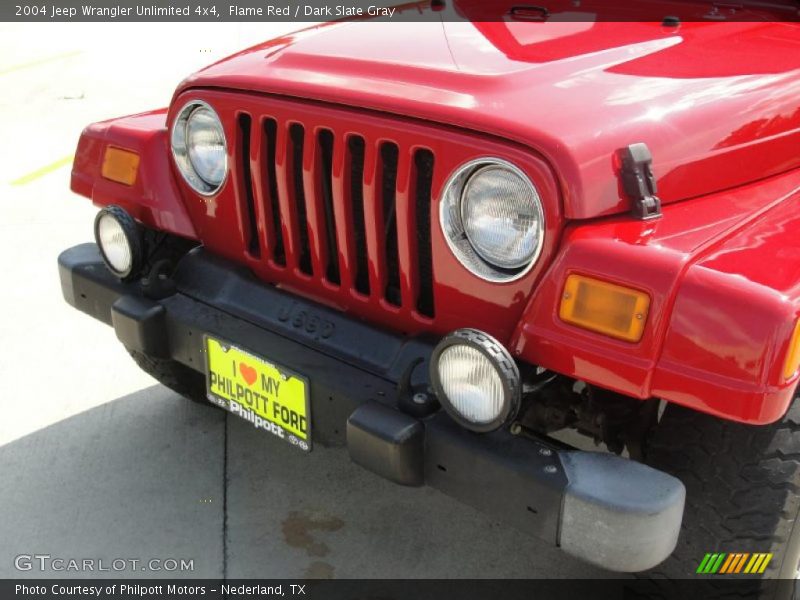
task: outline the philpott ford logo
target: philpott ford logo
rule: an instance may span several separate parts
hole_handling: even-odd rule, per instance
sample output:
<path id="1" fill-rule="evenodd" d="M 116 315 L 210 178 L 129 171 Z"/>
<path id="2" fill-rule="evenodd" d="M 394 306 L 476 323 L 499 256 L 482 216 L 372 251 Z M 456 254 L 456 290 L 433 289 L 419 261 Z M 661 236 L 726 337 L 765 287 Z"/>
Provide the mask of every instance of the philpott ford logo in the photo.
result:
<path id="1" fill-rule="evenodd" d="M 696 571 L 697 574 L 763 574 L 773 557 L 773 553 L 707 553 L 699 565 Z"/>

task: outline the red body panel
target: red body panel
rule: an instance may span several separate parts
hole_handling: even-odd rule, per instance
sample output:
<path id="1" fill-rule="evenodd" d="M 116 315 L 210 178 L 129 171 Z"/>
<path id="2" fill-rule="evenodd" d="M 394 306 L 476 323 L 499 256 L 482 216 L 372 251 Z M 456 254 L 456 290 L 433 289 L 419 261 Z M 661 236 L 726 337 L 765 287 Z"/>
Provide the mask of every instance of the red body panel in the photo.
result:
<path id="1" fill-rule="evenodd" d="M 785 413 L 797 380 L 783 381 L 782 364 L 800 305 L 800 253 L 791 224 L 800 198 L 800 172 L 795 171 L 766 181 L 664 208 L 662 219 L 646 222 L 615 218 L 567 227 L 558 257 L 538 287 L 515 335 L 514 352 L 526 361 L 639 398 L 655 396 L 721 416 L 752 423 L 769 423 Z M 646 291 L 652 299 L 644 336 L 638 344 L 630 344 L 567 325 L 558 318 L 557 310 L 566 276 L 575 271 Z"/>
<path id="2" fill-rule="evenodd" d="M 168 158 L 170 153 L 166 124 L 166 110 L 159 110 L 89 125 L 82 133 L 75 155 L 71 178 L 71 188 L 75 192 L 91 198 L 98 205 L 116 204 L 121 206 L 136 218 L 151 227 L 192 239 L 198 239 L 194 226 L 186 211 Z M 141 156 L 141 163 L 134 186 L 125 186 L 103 178 L 100 173 L 105 150 L 108 145 L 133 151 Z"/>
<path id="3" fill-rule="evenodd" d="M 248 251 L 241 173 L 234 168 L 218 195 L 204 199 L 187 187 L 170 160 L 164 110 L 94 125 L 82 135 L 73 172 L 73 189 L 100 204 L 118 203 L 147 225 L 200 240 L 217 254 L 247 265 L 262 279 L 399 332 L 442 334 L 465 325 L 482 329 L 506 343 L 519 359 L 641 399 L 655 396 L 748 424 L 772 422 L 784 413 L 797 381 L 782 381 L 783 360 L 800 305 L 800 256 L 796 239 L 800 178 L 800 29 L 791 23 L 687 24 L 668 30 L 655 23 L 357 23 L 328 25 L 269 42 L 231 57 L 189 78 L 175 93 L 167 124 L 188 99 L 203 99 L 215 108 L 225 125 L 230 165 L 241 164 L 236 119 L 245 111 L 258 125 L 263 117 L 302 124 L 311 133 L 327 128 L 337 139 L 358 134 L 373 157 L 382 141 L 394 142 L 401 150 L 397 187 L 398 243 L 403 298 L 411 297 L 417 284 L 406 268 L 414 259 L 411 187 L 407 169 L 412 151 L 424 147 L 435 155 L 430 221 L 436 305 L 435 317 L 421 316 L 406 302 L 399 308 L 352 291 L 353 232 L 337 217 L 341 286 L 301 272 L 292 254 L 297 242 L 297 223 L 282 223 L 288 262 L 285 267 Z M 510 284 L 490 284 L 471 275 L 451 254 L 439 226 L 438 201 L 444 182 L 460 164 L 487 154 L 503 158 L 521 167 L 538 187 L 546 210 L 547 228 L 542 258 L 530 274 Z M 566 325 L 557 316 L 565 278 L 574 271 L 647 291 L 652 301 L 644 337 L 635 345 Z M 628 216 L 629 201 L 621 195 L 613 158 L 615 151 L 633 142 L 646 142 L 652 151 L 664 207 L 662 219 L 642 223 Z M 302 157 L 314 273 L 326 259 L 320 204 L 313 188 L 318 161 L 312 144 Z M 140 177 L 132 188 L 104 180 L 98 172 L 106 144 L 141 153 Z M 256 210 L 264 211 L 263 147 L 254 141 L 249 148 Z M 276 161 L 283 198 L 288 194 L 286 127 L 280 129 Z M 341 154 L 334 153 L 332 182 L 339 212 L 346 176 Z M 365 212 L 377 220 L 375 179 L 364 179 Z M 379 285 L 385 277 L 385 264 L 370 250 L 369 280 Z M 381 245 L 377 228 L 366 235 L 371 250 Z M 259 211 L 259 236 L 266 246 L 270 236 Z"/>
<path id="4" fill-rule="evenodd" d="M 569 218 L 588 218 L 628 210 L 617 184 L 612 157 L 615 151 L 637 141 L 647 143 L 652 152 L 662 200 L 667 203 L 726 189 L 800 166 L 800 50 L 800 25 L 793 23 L 685 23 L 678 28 L 664 28 L 658 23 L 517 22 L 507 20 L 490 23 L 335 23 L 277 39 L 232 56 L 186 79 L 181 89 L 208 86 L 270 92 L 392 112 L 492 134 L 534 148 L 554 166 L 564 193 L 564 213 Z M 492 10 L 503 11 L 508 3 L 491 3 Z"/>
<path id="5" fill-rule="evenodd" d="M 537 185 L 546 206 L 547 229 L 543 254 L 553 255 L 558 241 L 561 218 L 557 186 L 548 165 L 533 153 L 485 136 L 475 136 L 410 120 L 266 96 L 199 90 L 178 97 L 173 104 L 172 117 L 189 99 L 198 98 L 214 106 L 226 128 L 226 139 L 237 140 L 235 115 L 246 111 L 257 123 L 263 117 L 303 124 L 307 131 L 331 130 L 337 140 L 353 133 L 364 137 L 368 149 L 366 162 L 373 161 L 380 142 L 393 141 L 403 150 L 397 175 L 407 173 L 411 150 L 422 147 L 433 151 L 435 162 L 430 219 L 432 239 L 433 270 L 436 275 L 436 318 L 428 319 L 411 310 L 409 301 L 396 308 L 375 294 L 368 296 L 357 293 L 352 286 L 353 233 L 344 229 L 349 219 L 337 217 L 342 285 L 335 286 L 322 279 L 324 246 L 312 243 L 322 238 L 322 212 L 306 185 L 306 199 L 314 276 L 307 276 L 298 269 L 297 252 L 290 249 L 298 246 L 297 223 L 282 222 L 289 263 L 284 268 L 265 258 L 251 256 L 246 249 L 246 233 L 240 211 L 241 182 L 229 177 L 219 194 L 207 201 L 198 196 L 181 180 L 187 209 L 203 243 L 216 253 L 247 264 L 260 277 L 382 325 L 413 335 L 427 331 L 441 334 L 476 323 L 476 314 L 482 329 L 506 341 L 515 329 L 531 289 L 547 263 L 543 261 L 523 278 L 511 284 L 501 286 L 469 277 L 448 248 L 439 224 L 437 199 L 447 178 L 460 165 L 474 158 L 489 155 L 507 159 L 520 166 Z M 409 179 L 399 179 L 397 204 L 399 253 L 402 273 L 408 273 L 415 234 L 409 198 Z M 386 275 L 379 251 L 382 231 L 367 227 L 372 290 L 379 289 Z M 287 131 L 284 127 L 278 137 L 277 161 L 280 196 L 291 201 L 287 173 Z M 334 206 L 344 209 L 343 189 L 347 173 L 340 159 L 333 169 Z M 375 180 L 364 180 L 364 210 L 381 211 Z M 304 177 L 313 182 L 316 163 L 313 145 L 307 144 L 303 163 Z M 263 147 L 253 141 L 252 173 L 261 173 Z M 260 211 L 265 205 L 264 183 L 255 186 L 255 204 Z M 240 160 L 235 143 L 231 142 L 229 164 L 234 165 Z M 400 281 L 406 297 L 411 295 L 414 281 Z"/>
<path id="6" fill-rule="evenodd" d="M 783 382 L 782 369 L 800 300 L 800 251 L 796 239 L 800 218 L 797 210 L 800 199 L 800 176 L 788 184 L 796 187 L 782 202 L 763 214 L 759 214 L 748 224 L 708 251 L 686 273 L 678 290 L 664 349 L 653 378 L 650 392 L 714 414 L 739 413 L 744 420 L 761 423 L 774 421 L 782 417 L 791 399 L 795 381 Z M 687 365 L 686 356 L 691 357 L 691 363 Z"/>

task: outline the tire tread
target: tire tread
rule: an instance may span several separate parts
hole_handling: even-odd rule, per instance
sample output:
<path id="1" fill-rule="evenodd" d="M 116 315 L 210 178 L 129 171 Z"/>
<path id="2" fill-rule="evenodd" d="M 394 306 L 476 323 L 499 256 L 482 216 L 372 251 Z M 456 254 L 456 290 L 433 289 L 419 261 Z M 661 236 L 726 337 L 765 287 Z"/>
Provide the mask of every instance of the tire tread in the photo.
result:
<path id="1" fill-rule="evenodd" d="M 675 405 L 669 405 L 649 441 L 647 459 L 648 464 L 677 476 L 687 487 L 686 509 L 680 538 L 675 551 L 669 559 L 648 573 L 649 577 L 678 579 L 694 576 L 699 562 L 707 552 L 773 552 L 775 567 L 765 572 L 764 577 L 776 577 L 783 572 L 779 567 L 786 560 L 797 562 L 798 549 L 785 547 L 791 536 L 800 503 L 797 498 L 800 487 L 800 403 L 794 402 L 784 419 L 771 425 L 757 427 L 727 421 Z"/>
<path id="2" fill-rule="evenodd" d="M 207 404 L 205 378 L 199 373 L 174 360 L 157 358 L 135 350 L 127 349 L 128 352 L 139 367 L 163 385 L 192 401 L 203 404 Z"/>

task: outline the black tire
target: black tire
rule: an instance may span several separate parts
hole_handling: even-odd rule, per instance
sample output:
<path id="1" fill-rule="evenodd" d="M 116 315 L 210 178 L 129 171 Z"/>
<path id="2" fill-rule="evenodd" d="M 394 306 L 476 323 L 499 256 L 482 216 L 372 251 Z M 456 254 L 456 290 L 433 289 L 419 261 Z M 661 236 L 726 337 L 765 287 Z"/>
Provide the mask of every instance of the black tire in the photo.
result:
<path id="1" fill-rule="evenodd" d="M 646 463 L 681 478 L 687 489 L 686 508 L 680 537 L 675 551 L 669 559 L 651 571 L 647 576 L 674 579 L 696 577 L 697 568 L 706 553 L 774 553 L 762 579 L 795 579 L 800 558 L 800 527 L 795 527 L 800 501 L 800 401 L 795 400 L 784 418 L 775 424 L 760 427 L 737 424 L 674 405 L 667 407 L 650 440 Z M 740 573 L 737 578 L 748 577 Z"/>
<path id="2" fill-rule="evenodd" d="M 205 379 L 203 375 L 174 360 L 157 358 L 135 350 L 127 349 L 129 353 L 139 367 L 154 378 L 160 383 L 188 399 L 201 404 L 212 404 L 207 400 Z"/>

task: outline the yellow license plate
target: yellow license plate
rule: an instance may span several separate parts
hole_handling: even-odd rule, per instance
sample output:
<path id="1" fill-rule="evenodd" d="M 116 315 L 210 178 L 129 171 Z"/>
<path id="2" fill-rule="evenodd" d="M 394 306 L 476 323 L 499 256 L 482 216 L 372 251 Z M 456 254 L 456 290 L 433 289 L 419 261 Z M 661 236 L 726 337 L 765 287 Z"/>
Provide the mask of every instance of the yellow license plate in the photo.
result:
<path id="1" fill-rule="evenodd" d="M 248 421 L 256 427 L 272 434 L 305 451 L 311 451 L 309 396 L 309 387 L 307 379 L 267 360 L 237 347 L 205 335 L 207 396 L 211 402 Z"/>

